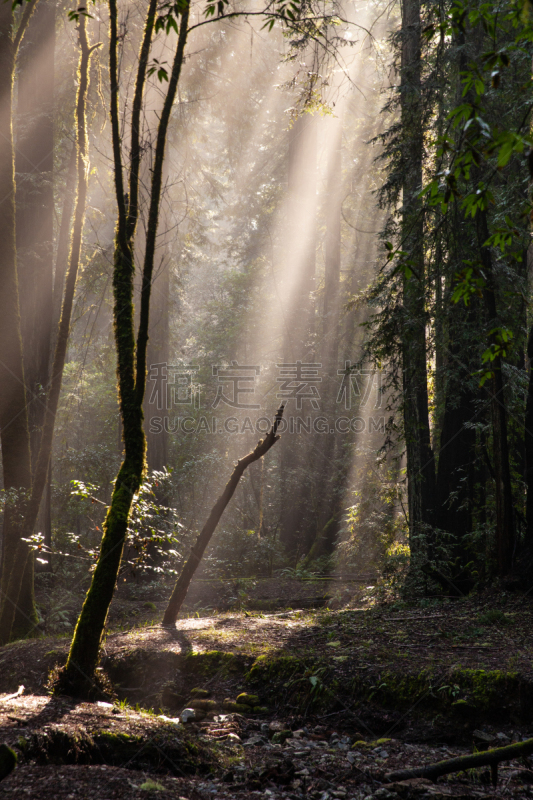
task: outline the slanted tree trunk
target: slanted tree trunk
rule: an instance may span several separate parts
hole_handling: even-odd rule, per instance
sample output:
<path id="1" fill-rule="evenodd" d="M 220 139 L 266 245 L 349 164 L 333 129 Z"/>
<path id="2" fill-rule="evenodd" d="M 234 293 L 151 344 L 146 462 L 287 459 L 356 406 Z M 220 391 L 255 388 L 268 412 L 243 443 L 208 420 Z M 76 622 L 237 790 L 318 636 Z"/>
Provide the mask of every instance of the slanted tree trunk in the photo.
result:
<path id="1" fill-rule="evenodd" d="M 419 196 L 422 186 L 423 130 L 421 67 L 421 33 L 420 0 L 406 0 L 402 7 L 401 111 L 403 136 L 403 176 L 402 248 L 407 254 L 410 265 L 403 278 L 403 317 L 402 336 L 404 432 L 406 445 L 409 515 L 409 529 L 412 566 L 415 570 L 420 558 L 425 559 L 428 545 L 427 537 L 433 522 L 433 511 L 435 484 L 435 465 L 431 446 L 428 406 L 426 344 L 425 273 L 423 245 L 424 223 L 422 203 Z"/>
<path id="2" fill-rule="evenodd" d="M 283 415 L 284 406 L 282 404 L 277 412 L 271 429 L 265 437 L 260 440 L 254 450 L 238 461 L 232 474 L 223 492 L 212 509 L 208 519 L 191 550 L 191 555 L 185 564 L 177 581 L 164 615 L 163 625 L 174 625 L 189 588 L 190 583 L 224 511 L 231 499 L 244 472 L 249 465 L 262 458 L 271 448 L 280 437 L 276 432 Z"/>
<path id="3" fill-rule="evenodd" d="M 12 120 L 15 62 L 19 46 L 36 3 L 30 1 L 25 7 L 16 33 L 13 38 L 14 13 L 11 3 L 0 3 L 0 131 L 0 183 L 4 198 L 0 206 L 0 241 L 2 245 L 0 255 L 0 341 L 3 347 L 0 362 L 0 435 L 4 488 L 7 494 L 4 515 L 2 560 L 0 579 L 0 644 L 9 641 L 22 583 L 30 553 L 28 545 L 21 540 L 24 533 L 24 522 L 32 479 L 29 430 L 24 376 L 16 250 L 14 150 Z M 26 593 L 24 611 L 18 631 L 18 636 L 31 631 L 37 622 L 33 592 L 33 573 L 29 566 L 25 583 L 30 591 Z"/>

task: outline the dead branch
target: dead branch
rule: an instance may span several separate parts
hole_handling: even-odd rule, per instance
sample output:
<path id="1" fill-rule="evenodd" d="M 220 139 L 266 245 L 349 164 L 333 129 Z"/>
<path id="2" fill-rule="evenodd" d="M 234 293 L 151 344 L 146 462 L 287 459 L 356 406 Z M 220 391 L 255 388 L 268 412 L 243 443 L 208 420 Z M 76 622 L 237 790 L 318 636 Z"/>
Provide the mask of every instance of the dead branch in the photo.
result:
<path id="1" fill-rule="evenodd" d="M 264 456 L 281 436 L 276 433 L 283 415 L 284 407 L 283 403 L 276 413 L 272 427 L 265 437 L 259 441 L 255 449 L 238 461 L 232 474 L 223 492 L 215 504 L 205 524 L 196 541 L 177 581 L 163 618 L 163 625 L 171 625 L 175 624 L 178 614 L 185 599 L 190 583 L 199 563 L 225 509 L 232 497 L 242 475 L 247 467 Z"/>
<path id="2" fill-rule="evenodd" d="M 490 766 L 493 785 L 497 784 L 497 772 L 499 762 L 527 756 L 533 754 L 533 737 L 522 742 L 484 752 L 457 757 L 421 767 L 400 770 L 386 774 L 384 779 L 386 783 L 417 778 L 423 778 L 434 780 L 443 775 L 451 773 L 484 766 Z"/>

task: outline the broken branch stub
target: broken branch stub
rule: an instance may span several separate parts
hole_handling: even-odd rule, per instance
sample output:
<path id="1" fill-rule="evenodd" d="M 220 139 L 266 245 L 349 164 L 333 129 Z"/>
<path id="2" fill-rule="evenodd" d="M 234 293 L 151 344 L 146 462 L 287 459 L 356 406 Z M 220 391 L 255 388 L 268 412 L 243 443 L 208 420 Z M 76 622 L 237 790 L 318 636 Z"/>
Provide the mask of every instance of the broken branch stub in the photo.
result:
<path id="1" fill-rule="evenodd" d="M 237 462 L 234 470 L 224 490 L 214 506 L 204 526 L 191 550 L 191 554 L 185 564 L 177 580 L 163 619 L 163 625 L 174 625 L 187 593 L 191 581 L 204 553 L 225 509 L 232 497 L 242 475 L 247 467 L 264 456 L 280 437 L 277 432 L 284 410 L 283 403 L 277 411 L 271 428 L 263 440 L 262 438 L 253 450 Z"/>

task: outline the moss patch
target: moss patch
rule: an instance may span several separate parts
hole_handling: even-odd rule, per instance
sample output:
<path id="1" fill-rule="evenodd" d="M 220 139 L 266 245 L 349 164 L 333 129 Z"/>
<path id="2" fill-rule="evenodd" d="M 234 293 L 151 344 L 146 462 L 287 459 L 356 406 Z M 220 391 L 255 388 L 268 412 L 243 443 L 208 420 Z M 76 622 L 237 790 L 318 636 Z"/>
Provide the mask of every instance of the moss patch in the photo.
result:
<path id="1" fill-rule="evenodd" d="M 19 739 L 16 746 L 25 760 L 32 760 L 39 764 L 110 764 L 114 766 L 127 765 L 135 769 L 165 770 L 177 775 L 185 773 L 192 774 L 209 772 L 214 762 L 213 753 L 205 746 L 201 746 L 189 740 L 184 733 L 179 733 L 176 726 L 168 726 L 167 730 L 150 730 L 147 736 L 102 730 L 91 731 L 66 729 L 59 726 L 49 726 L 46 730 L 31 732 Z"/>
<path id="2" fill-rule="evenodd" d="M 206 677 L 210 677 L 218 673 L 221 677 L 242 674 L 245 668 L 245 662 L 243 658 L 230 652 L 214 650 L 205 652 L 186 654 L 183 659 L 183 668 L 186 672 Z"/>

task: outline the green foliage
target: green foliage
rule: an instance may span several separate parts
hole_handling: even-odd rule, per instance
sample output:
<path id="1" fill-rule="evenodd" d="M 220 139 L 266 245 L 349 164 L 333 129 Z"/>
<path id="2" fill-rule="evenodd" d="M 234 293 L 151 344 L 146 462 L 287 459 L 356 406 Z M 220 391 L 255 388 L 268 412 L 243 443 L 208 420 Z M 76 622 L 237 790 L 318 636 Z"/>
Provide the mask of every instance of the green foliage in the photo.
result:
<path id="1" fill-rule="evenodd" d="M 176 575 L 179 563 L 183 556 L 182 548 L 187 538 L 184 534 L 184 527 L 174 509 L 162 503 L 158 498 L 171 487 L 171 472 L 166 469 L 159 471 L 153 470 L 143 483 L 133 503 L 129 522 L 125 549 L 121 565 L 121 576 L 135 576 L 138 572 L 159 576 Z M 85 500 L 85 511 L 94 525 L 93 547 L 85 534 L 68 532 L 63 535 L 62 542 L 50 550 L 45 547 L 43 534 L 39 533 L 32 536 L 30 540 L 32 548 L 43 555 L 53 556 L 56 562 L 60 563 L 73 558 L 90 565 L 90 572 L 94 569 L 99 553 L 99 543 L 102 533 L 103 519 L 108 505 L 97 497 L 103 491 L 96 485 L 73 480 L 72 496 Z"/>
<path id="2" fill-rule="evenodd" d="M 317 576 L 317 572 L 312 571 L 307 567 L 304 559 L 300 559 L 295 567 L 286 567 L 280 570 L 278 574 L 282 577 L 286 577 L 302 581 L 311 580 Z"/>
<path id="3" fill-rule="evenodd" d="M 484 612 L 478 616 L 478 621 L 482 624 L 487 625 L 504 626 L 508 626 L 512 624 L 512 621 L 505 613 L 498 609 L 489 609 L 485 612 Z"/>
<path id="4" fill-rule="evenodd" d="M 394 468 L 389 467 L 384 459 L 369 459 L 360 470 L 359 477 L 361 488 L 355 492 L 355 504 L 347 509 L 345 526 L 341 532 L 338 546 L 337 561 L 345 566 L 363 571 L 370 569 L 384 570 L 389 579 L 398 571 L 402 573 L 408 556 L 408 550 L 405 545 L 406 523 L 403 490 L 394 480 L 395 472 Z"/>

